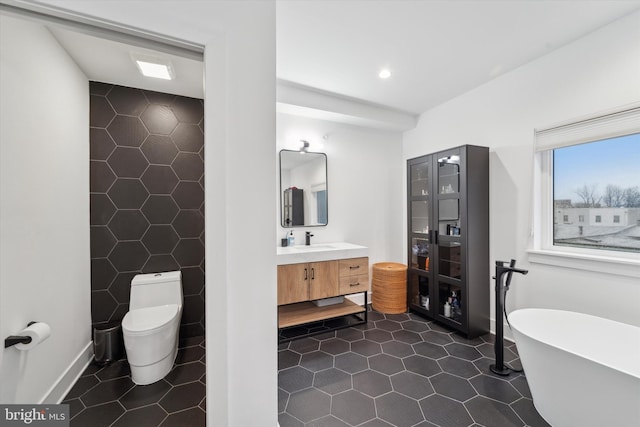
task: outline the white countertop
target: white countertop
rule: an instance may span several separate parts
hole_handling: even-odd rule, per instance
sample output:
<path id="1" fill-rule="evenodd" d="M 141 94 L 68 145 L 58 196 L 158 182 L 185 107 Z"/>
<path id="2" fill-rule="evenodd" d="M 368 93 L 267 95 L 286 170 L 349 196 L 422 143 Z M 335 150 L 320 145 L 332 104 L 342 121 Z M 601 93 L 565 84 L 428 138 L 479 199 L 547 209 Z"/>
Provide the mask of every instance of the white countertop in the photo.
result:
<path id="1" fill-rule="evenodd" d="M 277 247 L 277 264 L 281 265 L 302 263 L 324 261 L 352 258 L 364 257 L 368 256 L 368 249 L 367 247 L 344 242 L 332 242 L 330 243 L 321 243 L 313 244 L 309 246 L 301 245 L 282 247 Z"/>

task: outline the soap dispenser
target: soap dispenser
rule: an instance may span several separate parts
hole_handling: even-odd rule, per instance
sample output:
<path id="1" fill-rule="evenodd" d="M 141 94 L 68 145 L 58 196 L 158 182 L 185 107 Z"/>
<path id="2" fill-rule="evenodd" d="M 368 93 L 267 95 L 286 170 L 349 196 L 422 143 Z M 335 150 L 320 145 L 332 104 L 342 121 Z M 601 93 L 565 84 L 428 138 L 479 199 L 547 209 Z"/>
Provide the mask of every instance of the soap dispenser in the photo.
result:
<path id="1" fill-rule="evenodd" d="M 295 238 L 293 232 L 293 230 L 292 229 L 288 237 L 288 246 L 294 246 L 295 242 Z"/>

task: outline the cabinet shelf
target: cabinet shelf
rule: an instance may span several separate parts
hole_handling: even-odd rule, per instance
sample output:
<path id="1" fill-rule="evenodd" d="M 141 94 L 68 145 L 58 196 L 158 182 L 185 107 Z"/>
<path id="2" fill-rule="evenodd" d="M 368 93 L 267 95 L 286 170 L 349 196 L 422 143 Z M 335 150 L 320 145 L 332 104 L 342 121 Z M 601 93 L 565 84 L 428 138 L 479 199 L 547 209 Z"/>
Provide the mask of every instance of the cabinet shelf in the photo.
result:
<path id="1" fill-rule="evenodd" d="M 281 306 L 278 307 L 278 327 L 283 328 L 340 317 L 353 314 L 357 314 L 366 312 L 366 307 L 361 306 L 345 298 L 343 303 L 320 307 L 317 306 L 311 302 L 304 302 Z"/>

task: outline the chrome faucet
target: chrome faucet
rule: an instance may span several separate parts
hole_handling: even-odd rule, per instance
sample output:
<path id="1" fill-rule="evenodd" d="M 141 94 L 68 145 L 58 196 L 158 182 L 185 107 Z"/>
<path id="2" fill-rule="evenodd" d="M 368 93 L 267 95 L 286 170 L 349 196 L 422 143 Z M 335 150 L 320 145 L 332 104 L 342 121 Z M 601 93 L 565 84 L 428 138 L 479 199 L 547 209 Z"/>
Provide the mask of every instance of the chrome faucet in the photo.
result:
<path id="1" fill-rule="evenodd" d="M 310 246 L 311 242 L 311 237 L 315 236 L 308 231 L 305 234 L 305 245 Z"/>

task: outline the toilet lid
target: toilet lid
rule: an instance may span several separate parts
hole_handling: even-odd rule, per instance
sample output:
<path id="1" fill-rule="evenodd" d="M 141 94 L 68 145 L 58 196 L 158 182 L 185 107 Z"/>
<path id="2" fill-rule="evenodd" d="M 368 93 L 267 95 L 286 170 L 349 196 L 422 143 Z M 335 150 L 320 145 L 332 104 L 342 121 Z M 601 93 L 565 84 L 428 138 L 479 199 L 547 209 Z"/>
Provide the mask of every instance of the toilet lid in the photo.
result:
<path id="1" fill-rule="evenodd" d="M 129 311 L 125 316 L 122 322 L 122 327 L 129 332 L 143 332 L 152 330 L 162 326 L 167 323 L 177 315 L 179 305 L 174 304 L 170 304 L 168 305 L 158 306 L 136 309 Z"/>

